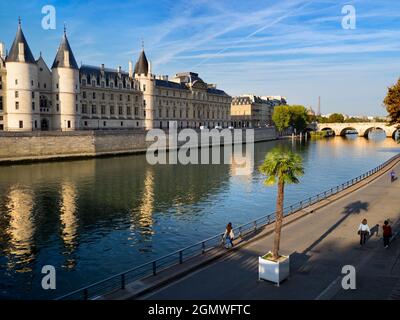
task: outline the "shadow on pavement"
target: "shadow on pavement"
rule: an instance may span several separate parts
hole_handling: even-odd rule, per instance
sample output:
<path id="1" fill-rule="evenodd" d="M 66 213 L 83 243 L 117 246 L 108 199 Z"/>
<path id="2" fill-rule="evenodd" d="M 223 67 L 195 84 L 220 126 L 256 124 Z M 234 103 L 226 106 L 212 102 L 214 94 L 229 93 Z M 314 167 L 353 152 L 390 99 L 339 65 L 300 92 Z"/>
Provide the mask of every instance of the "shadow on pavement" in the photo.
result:
<path id="1" fill-rule="evenodd" d="M 306 253 L 310 251 L 320 243 L 332 232 L 342 224 L 350 215 L 354 214 L 358 214 L 362 212 L 363 211 L 368 211 L 369 205 L 369 203 L 365 202 L 358 201 L 351 203 L 345 207 L 342 213 L 343 217 L 340 219 L 334 224 L 313 243 L 307 248 L 302 253 Z"/>

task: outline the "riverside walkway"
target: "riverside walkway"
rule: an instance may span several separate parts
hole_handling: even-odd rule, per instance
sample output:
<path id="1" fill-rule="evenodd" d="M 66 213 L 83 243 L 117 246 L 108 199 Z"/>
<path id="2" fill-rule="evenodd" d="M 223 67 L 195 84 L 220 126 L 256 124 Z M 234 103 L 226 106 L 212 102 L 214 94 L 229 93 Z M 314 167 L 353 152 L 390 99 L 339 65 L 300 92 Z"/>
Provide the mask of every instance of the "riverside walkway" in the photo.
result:
<path id="1" fill-rule="evenodd" d="M 286 221 L 292 219 L 291 223 L 284 226 L 282 231 L 281 254 L 291 254 L 291 277 L 278 287 L 271 283 L 258 280 L 258 257 L 271 249 L 273 242 L 272 225 L 266 227 L 256 239 L 240 245 L 221 258 L 181 278 L 138 298 L 149 299 L 303 299 L 400 299 L 400 237 L 394 241 L 389 249 L 384 249 L 381 237 L 383 221 L 387 219 L 391 221 L 395 231 L 400 229 L 400 179 L 391 184 L 389 174 L 393 167 L 398 177 L 400 173 L 400 159 L 398 158 L 382 170 L 340 194 L 332 197 L 314 208 L 308 208 L 304 213 L 298 212 L 296 217 L 289 216 Z M 356 282 L 357 290 L 346 290 L 341 289 L 342 269 L 343 265 L 353 265 L 357 272 Z M 360 247 L 357 229 L 362 218 L 366 218 L 373 233 L 365 246 Z M 135 298 L 126 296 L 116 295 L 107 298 Z"/>

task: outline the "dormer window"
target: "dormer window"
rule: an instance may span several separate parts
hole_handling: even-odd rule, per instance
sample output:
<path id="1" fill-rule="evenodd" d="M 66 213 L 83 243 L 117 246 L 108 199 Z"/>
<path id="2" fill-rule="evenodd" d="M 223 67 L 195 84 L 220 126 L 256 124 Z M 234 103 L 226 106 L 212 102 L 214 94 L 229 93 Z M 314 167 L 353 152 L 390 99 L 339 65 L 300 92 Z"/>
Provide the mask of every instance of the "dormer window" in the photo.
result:
<path id="1" fill-rule="evenodd" d="M 82 85 L 85 86 L 86 86 L 87 82 L 86 83 L 86 79 L 82 79 Z"/>
<path id="2" fill-rule="evenodd" d="M 92 86 L 95 87 L 96 85 L 96 81 L 94 80 L 92 80 Z"/>
<path id="3" fill-rule="evenodd" d="M 114 88 L 114 83 L 112 82 L 110 82 L 110 87 L 113 88 Z"/>

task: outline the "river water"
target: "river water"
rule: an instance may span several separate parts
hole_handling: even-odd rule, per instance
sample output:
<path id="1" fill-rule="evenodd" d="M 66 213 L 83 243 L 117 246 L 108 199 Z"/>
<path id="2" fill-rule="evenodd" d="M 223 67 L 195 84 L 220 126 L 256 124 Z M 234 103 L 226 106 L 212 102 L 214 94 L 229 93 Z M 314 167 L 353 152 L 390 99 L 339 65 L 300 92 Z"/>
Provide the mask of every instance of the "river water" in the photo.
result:
<path id="1" fill-rule="evenodd" d="M 299 185 L 287 186 L 285 204 L 293 203 L 340 184 L 382 163 L 400 151 L 400 144 L 377 134 L 369 139 L 354 137 L 341 137 L 305 142 L 286 140 L 255 143 L 254 171 L 249 175 L 236 175 L 234 166 L 225 164 L 215 165 L 148 165 L 144 155 L 127 156 L 0 167 L 0 299 L 28 299 L 53 298 L 146 262 L 221 232 L 229 221 L 236 226 L 273 211 L 276 197 L 276 187 L 264 187 L 262 178 L 257 169 L 268 151 L 278 145 L 286 145 L 302 155 L 306 172 Z M 43 265 L 53 265 L 57 272 L 57 289 L 44 291 L 41 287 Z"/>

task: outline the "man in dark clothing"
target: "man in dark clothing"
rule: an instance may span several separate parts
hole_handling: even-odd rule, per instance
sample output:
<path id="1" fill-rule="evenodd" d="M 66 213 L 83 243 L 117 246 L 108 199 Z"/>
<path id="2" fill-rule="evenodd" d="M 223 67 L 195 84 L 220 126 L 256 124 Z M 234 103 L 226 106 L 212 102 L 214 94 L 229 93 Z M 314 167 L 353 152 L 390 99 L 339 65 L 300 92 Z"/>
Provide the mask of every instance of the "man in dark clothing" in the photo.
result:
<path id="1" fill-rule="evenodd" d="M 384 223 L 383 228 L 383 237 L 384 247 L 387 248 L 388 248 L 390 241 L 390 239 L 392 235 L 392 229 L 390 225 L 389 224 L 388 220 L 385 220 Z"/>

